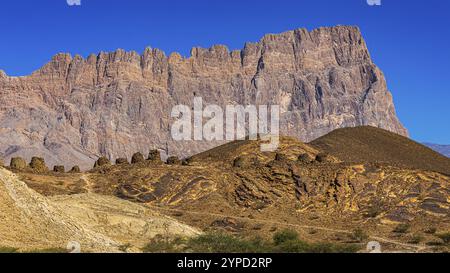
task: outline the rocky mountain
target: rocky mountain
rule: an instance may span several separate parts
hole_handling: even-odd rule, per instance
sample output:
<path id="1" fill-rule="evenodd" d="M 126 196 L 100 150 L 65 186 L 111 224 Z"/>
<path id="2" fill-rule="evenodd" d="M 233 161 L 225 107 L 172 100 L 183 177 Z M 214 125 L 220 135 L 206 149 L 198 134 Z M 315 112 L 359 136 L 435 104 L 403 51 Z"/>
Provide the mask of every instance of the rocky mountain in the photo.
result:
<path id="1" fill-rule="evenodd" d="M 407 132 L 397 118 L 391 95 L 386 86 L 384 75 L 372 61 L 366 44 L 358 28 L 347 26 L 338 26 L 310 31 L 299 29 L 278 34 L 266 34 L 259 42 L 246 44 L 242 50 L 229 51 L 225 46 L 217 45 L 208 49 L 193 48 L 189 57 L 183 57 L 176 52 L 167 57 L 161 50 L 148 48 L 141 54 L 121 50 L 84 57 L 58 53 L 51 61 L 29 76 L 21 77 L 10 77 L 0 72 L 0 156 L 6 161 L 15 156 L 22 156 L 28 159 L 34 155 L 44 157 L 49 164 L 80 165 L 85 169 L 92 167 L 94 160 L 101 155 L 111 158 L 128 157 L 137 150 L 144 152 L 156 148 L 178 156 L 190 155 L 221 144 L 212 142 L 175 142 L 171 140 L 170 127 L 173 121 L 170 117 L 171 106 L 178 104 L 192 105 L 193 96 L 202 96 L 204 104 L 253 104 L 257 105 L 278 104 L 281 108 L 281 134 L 297 137 L 304 141 L 310 141 L 337 128 L 364 125 L 380 127 L 405 136 Z"/>
<path id="2" fill-rule="evenodd" d="M 438 152 L 445 156 L 450 157 L 450 145 L 443 145 L 427 143 L 425 143 L 423 144 L 429 147 L 437 152 Z"/>

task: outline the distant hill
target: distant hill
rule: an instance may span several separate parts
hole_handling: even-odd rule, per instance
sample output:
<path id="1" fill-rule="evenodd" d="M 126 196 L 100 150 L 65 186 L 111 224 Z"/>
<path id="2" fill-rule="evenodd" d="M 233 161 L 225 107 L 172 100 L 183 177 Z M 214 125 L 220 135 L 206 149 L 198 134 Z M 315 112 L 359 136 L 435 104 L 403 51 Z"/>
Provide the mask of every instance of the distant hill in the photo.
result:
<path id="1" fill-rule="evenodd" d="M 425 143 L 423 144 L 429 147 L 437 152 L 438 152 L 444 155 L 445 156 L 450 157 L 450 145 L 443 145 L 427 143 Z"/>
<path id="2" fill-rule="evenodd" d="M 408 138 L 374 127 L 364 126 L 361 127 L 338 129 L 310 143 L 313 147 L 326 152 L 344 161 L 369 163 L 374 162 L 381 162 L 390 164 L 396 166 L 400 166 L 409 168 L 435 171 L 450 175 L 450 159 L 421 144 L 415 142 Z"/>

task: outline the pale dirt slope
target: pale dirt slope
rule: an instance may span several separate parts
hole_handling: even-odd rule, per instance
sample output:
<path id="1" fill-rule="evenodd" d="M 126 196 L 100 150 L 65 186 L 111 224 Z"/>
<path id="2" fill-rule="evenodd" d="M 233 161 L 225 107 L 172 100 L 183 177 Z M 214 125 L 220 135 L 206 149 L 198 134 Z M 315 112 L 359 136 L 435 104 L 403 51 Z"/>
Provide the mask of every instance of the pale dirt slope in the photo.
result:
<path id="1" fill-rule="evenodd" d="M 170 218 L 151 211 L 140 205 L 121 200 L 115 197 L 109 197 L 92 194 L 65 196 L 59 196 L 51 200 L 37 193 L 30 189 L 12 173 L 0 167 L 0 246 L 17 248 L 23 251 L 57 248 L 64 249 L 69 241 L 76 241 L 80 243 L 83 251 L 96 252 L 118 252 L 124 244 L 131 244 L 129 250 L 135 251 L 157 234 L 168 233 L 172 235 L 190 236 L 200 233 L 195 229 L 179 223 Z"/>

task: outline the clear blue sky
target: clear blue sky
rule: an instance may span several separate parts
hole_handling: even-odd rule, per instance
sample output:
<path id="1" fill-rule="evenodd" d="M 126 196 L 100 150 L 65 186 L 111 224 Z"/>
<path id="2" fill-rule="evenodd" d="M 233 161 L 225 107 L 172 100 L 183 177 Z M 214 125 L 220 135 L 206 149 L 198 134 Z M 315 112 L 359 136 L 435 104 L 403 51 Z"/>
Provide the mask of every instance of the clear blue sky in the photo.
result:
<path id="1" fill-rule="evenodd" d="M 367 6 L 366 0 L 221 0 L 179 0 L 175 1 L 137 0 L 81 0 L 82 6 L 67 6 L 66 0 L 11 0 L 0 3 L 0 67 L 10 75 L 26 75 L 43 65 L 57 52 L 67 52 L 84 56 L 101 51 L 112 51 L 119 48 L 141 52 L 147 46 L 159 48 L 169 53 L 176 50 L 187 57 L 192 46 L 208 47 L 214 44 L 224 44 L 233 49 L 240 49 L 246 41 L 256 41 L 266 33 L 275 33 L 302 27 L 312 29 L 320 26 L 345 25 L 357 25 L 361 28 L 375 62 L 385 72 L 390 89 L 393 93 L 399 117 L 415 140 L 450 144 L 450 15 L 450 0 L 381 0 L 382 5 L 378 7 Z"/>

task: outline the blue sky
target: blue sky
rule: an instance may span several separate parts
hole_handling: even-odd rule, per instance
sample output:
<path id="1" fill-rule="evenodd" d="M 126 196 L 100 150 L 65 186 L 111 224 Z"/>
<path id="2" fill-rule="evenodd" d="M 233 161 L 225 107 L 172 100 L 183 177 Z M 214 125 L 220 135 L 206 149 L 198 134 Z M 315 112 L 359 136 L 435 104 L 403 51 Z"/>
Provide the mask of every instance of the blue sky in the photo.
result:
<path id="1" fill-rule="evenodd" d="M 393 93 L 398 115 L 403 123 L 409 130 L 413 139 L 450 145 L 450 18 L 450 0 L 381 0 L 381 6 L 370 6 L 363 0 L 224 0 L 220 1 L 208 0 L 147 1 L 129 0 L 81 0 L 81 6 L 68 6 L 65 0 L 10 0 L 0 3 L 0 68 L 10 75 L 26 75 L 46 63 L 55 53 L 64 52 L 86 56 L 101 51 L 112 51 L 119 48 L 141 52 L 147 46 L 159 48 L 169 53 L 176 50 L 187 57 L 193 46 L 209 47 L 214 44 L 225 44 L 231 49 L 240 49 L 246 41 L 257 41 L 266 33 L 276 33 L 302 27 L 312 29 L 320 26 L 345 25 L 356 25 L 360 27 L 366 40 L 375 63 L 385 72 L 389 88 Z"/>

